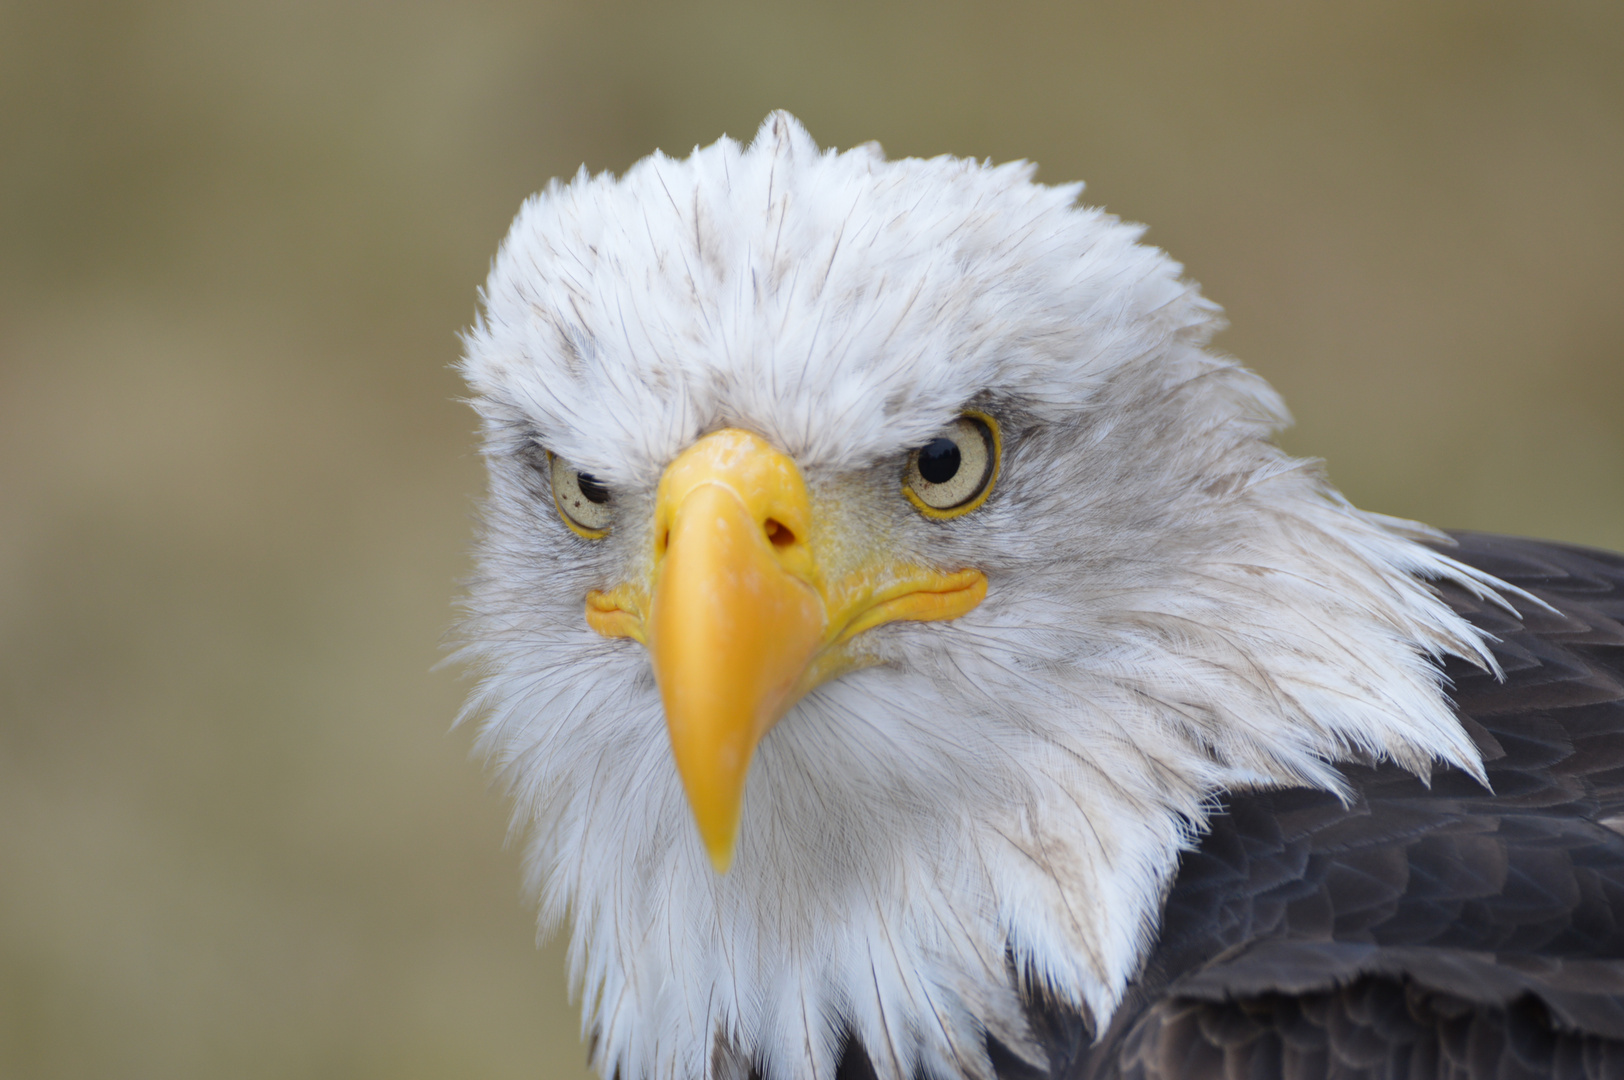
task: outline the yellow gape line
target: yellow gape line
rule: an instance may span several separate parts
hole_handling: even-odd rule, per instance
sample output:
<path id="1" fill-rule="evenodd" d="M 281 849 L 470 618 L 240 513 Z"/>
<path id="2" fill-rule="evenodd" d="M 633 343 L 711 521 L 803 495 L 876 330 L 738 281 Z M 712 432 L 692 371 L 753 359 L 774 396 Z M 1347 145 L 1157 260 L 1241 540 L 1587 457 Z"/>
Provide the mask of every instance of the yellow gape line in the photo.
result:
<path id="1" fill-rule="evenodd" d="M 752 433 L 726 428 L 701 439 L 670 463 L 657 489 L 650 579 L 587 596 L 586 619 L 604 637 L 632 637 L 648 646 L 660 690 L 674 757 L 701 837 L 719 873 L 731 866 L 750 762 L 760 740 L 803 694 L 819 684 L 861 664 L 847 644 L 866 629 L 896 620 L 951 620 L 973 609 L 986 595 L 986 578 L 976 569 L 945 573 L 880 557 L 834 582 L 825 581 L 811 538 L 813 513 L 807 488 L 792 460 Z"/>

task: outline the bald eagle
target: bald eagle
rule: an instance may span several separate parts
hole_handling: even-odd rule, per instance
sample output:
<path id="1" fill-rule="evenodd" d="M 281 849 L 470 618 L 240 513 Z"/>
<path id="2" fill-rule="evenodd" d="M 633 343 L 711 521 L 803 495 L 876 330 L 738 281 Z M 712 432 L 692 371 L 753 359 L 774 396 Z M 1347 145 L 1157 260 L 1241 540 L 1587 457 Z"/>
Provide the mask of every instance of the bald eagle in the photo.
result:
<path id="1" fill-rule="evenodd" d="M 1137 227 L 1076 203 L 1081 187 L 1034 184 L 1030 165 L 885 158 L 877 146 L 822 152 L 793 117 L 776 113 L 747 147 L 726 139 L 679 160 L 655 153 L 619 177 L 582 173 L 526 201 L 495 260 L 461 365 L 482 423 L 489 484 L 460 653 L 478 672 L 479 744 L 510 789 L 544 928 L 568 923 L 570 970 L 594 1067 L 617 1080 L 1624 1076 L 1624 558 L 1547 543 L 1441 532 L 1350 506 L 1314 462 L 1292 459 L 1270 441 L 1288 415 L 1269 385 L 1209 346 L 1221 313 Z"/>

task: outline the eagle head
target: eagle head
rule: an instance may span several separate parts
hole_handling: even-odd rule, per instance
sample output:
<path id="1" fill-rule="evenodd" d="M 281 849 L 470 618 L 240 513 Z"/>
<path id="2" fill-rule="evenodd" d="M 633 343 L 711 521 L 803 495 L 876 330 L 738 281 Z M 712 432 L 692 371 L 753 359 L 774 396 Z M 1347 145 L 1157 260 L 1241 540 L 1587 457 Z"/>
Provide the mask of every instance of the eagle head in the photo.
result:
<path id="1" fill-rule="evenodd" d="M 1141 962 L 1178 855 L 1201 831 L 1217 794 L 1243 787 L 1306 785 L 1339 791 L 1337 760 L 1387 758 L 1421 775 L 1440 760 L 1481 776 L 1479 755 L 1451 711 L 1432 660 L 1449 652 L 1491 665 L 1481 636 L 1442 603 L 1426 579 L 1450 579 L 1481 594 L 1487 580 L 1427 545 L 1438 533 L 1349 506 L 1314 463 L 1291 459 L 1270 441 L 1288 415 L 1262 379 L 1208 347 L 1221 315 L 1137 227 L 1076 203 L 1082 185 L 1039 186 L 1028 163 L 886 159 L 876 145 L 822 152 L 791 116 L 775 113 L 747 147 L 726 138 L 681 160 L 655 153 L 619 177 L 582 173 L 526 201 L 495 260 L 461 366 L 482 422 L 489 483 L 460 653 L 477 668 L 480 745 L 511 790 L 544 926 L 569 921 L 571 971 L 598 1069 L 627 1080 L 708 1076 L 832 1077 L 844 1045 L 857 1040 L 880 1076 L 989 1075 L 988 1038 L 1033 1055 L 1022 999 L 1036 991 L 1102 1024 Z"/>

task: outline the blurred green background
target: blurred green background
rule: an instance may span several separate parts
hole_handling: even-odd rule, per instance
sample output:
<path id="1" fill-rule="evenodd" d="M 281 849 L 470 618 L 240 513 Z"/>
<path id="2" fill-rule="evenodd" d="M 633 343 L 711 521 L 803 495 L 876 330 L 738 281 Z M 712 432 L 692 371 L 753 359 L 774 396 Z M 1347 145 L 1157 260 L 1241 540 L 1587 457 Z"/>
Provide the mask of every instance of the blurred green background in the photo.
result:
<path id="1" fill-rule="evenodd" d="M 1333 476 L 1361 506 L 1435 522 L 1624 547 L 1624 8 L 1617 0 L 1437 3 L 690 3 L 0 2 L 0 1074 L 9 1077 L 580 1077 L 584 1070 L 556 945 L 537 951 L 501 804 L 450 723 L 466 686 L 436 664 L 482 478 L 451 364 L 489 259 L 521 199 L 551 177 L 753 132 L 769 108 L 790 108 L 825 145 L 879 139 L 890 153 L 1036 159 L 1045 180 L 1087 179 L 1087 199 L 1142 222 L 1230 312 L 1221 345 L 1270 377 L 1297 411 L 1289 448 L 1329 458 Z"/>

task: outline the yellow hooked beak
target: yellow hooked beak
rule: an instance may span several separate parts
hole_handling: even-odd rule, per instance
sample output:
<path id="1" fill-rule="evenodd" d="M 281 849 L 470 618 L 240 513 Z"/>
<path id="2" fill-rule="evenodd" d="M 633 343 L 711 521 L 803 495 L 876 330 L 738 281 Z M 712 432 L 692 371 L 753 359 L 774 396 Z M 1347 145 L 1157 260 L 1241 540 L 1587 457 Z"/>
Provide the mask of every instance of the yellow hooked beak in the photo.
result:
<path id="1" fill-rule="evenodd" d="M 811 498 L 794 462 L 753 433 L 727 428 L 702 438 L 671 463 L 657 488 L 651 580 L 588 595 L 585 614 L 590 627 L 608 637 L 633 637 L 648 646 L 661 694 L 673 753 L 702 839 L 719 874 L 731 866 L 749 766 L 758 742 L 801 696 L 823 681 L 864 663 L 847 645 L 860 632 L 889 621 L 953 619 L 975 608 L 986 594 L 986 578 L 976 569 L 943 573 L 871 553 L 830 582 L 817 549 Z"/>

